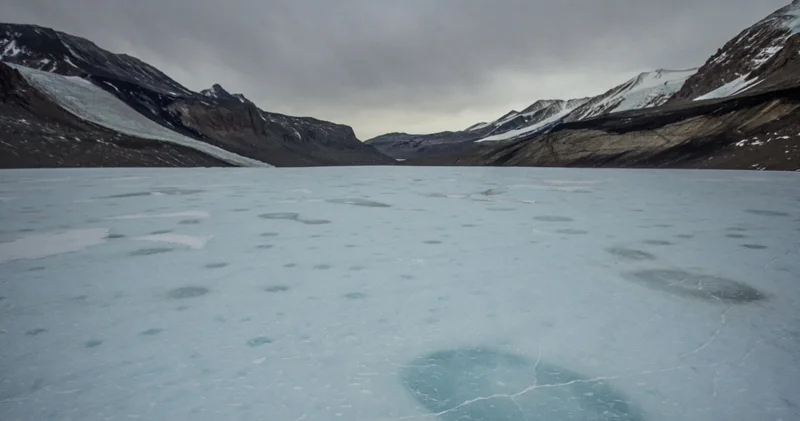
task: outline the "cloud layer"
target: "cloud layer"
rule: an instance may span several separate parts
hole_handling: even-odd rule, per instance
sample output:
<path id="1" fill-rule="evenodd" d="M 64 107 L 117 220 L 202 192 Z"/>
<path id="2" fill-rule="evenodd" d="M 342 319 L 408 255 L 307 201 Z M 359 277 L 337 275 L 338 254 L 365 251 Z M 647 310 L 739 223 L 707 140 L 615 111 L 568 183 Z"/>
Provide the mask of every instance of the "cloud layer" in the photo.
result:
<path id="1" fill-rule="evenodd" d="M 420 132 L 463 128 L 475 122 L 494 118 L 511 108 L 521 108 L 538 99 L 586 96 L 600 93 L 639 72 L 657 68 L 685 68 L 699 66 L 728 39 L 789 1 L 785 0 L 603 0 L 401 0 L 107 0 L 5 0 L 0 7 L 0 16 L 11 22 L 39 24 L 88 38 L 107 50 L 131 53 L 159 68 L 195 91 L 219 82 L 230 91 L 241 92 L 266 110 L 318 117 L 352 125 L 362 139 L 390 131 Z"/>

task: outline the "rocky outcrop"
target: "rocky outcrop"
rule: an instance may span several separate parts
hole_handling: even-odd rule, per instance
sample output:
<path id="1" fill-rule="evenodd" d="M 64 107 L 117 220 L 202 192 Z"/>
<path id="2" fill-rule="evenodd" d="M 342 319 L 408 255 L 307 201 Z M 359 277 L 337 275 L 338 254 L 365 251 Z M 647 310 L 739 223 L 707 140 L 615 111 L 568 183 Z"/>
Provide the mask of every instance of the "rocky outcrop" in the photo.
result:
<path id="1" fill-rule="evenodd" d="M 166 167 L 229 166 L 225 162 L 188 148 L 151 140 L 122 135 L 87 122 L 64 110 L 30 85 L 18 71 L 0 62 L 0 168 L 76 167 L 151 166 Z"/>
<path id="2" fill-rule="evenodd" d="M 800 31 L 800 0 L 795 0 L 789 5 L 780 9 L 743 31 L 717 51 L 683 86 L 667 103 L 675 103 L 695 99 L 715 90 L 740 78 L 751 81 L 762 80 L 772 75 L 783 71 L 784 62 L 774 60 L 776 56 L 797 55 L 796 33 Z"/>
<path id="3" fill-rule="evenodd" d="M 250 104 L 255 105 L 242 94 L 238 93 L 232 94 L 226 90 L 219 84 L 214 84 L 211 88 L 200 91 L 200 94 L 207 97 L 217 99 L 229 101 L 238 101 L 246 104 Z"/>

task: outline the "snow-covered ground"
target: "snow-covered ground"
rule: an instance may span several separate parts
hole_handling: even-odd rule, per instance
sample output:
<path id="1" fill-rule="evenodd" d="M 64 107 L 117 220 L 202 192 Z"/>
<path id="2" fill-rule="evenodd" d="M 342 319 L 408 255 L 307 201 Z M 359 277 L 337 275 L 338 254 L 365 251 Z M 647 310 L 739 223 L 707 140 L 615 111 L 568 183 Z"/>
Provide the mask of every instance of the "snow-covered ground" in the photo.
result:
<path id="1" fill-rule="evenodd" d="M 11 64 L 20 71 L 29 83 L 47 95 L 63 108 L 80 118 L 125 134 L 142 138 L 158 140 L 188 147 L 235 165 L 246 166 L 269 167 L 271 165 L 227 151 L 223 149 L 185 136 L 161 126 L 145 117 L 116 97 L 88 81 L 78 77 L 69 77 Z"/>
<path id="2" fill-rule="evenodd" d="M 800 179 L 793 173 L 714 171 L 360 167 L 301 169 L 155 169 L 34 170 L 0 171 L 0 420 L 365 420 L 669 420 L 736 421 L 800 419 L 800 206 Z"/>

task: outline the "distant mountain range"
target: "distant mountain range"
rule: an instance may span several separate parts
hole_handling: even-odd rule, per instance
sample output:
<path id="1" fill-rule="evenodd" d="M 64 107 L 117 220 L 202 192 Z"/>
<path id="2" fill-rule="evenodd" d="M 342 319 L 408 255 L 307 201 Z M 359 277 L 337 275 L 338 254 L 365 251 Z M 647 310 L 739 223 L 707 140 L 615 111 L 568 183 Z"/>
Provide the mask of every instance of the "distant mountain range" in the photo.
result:
<path id="1" fill-rule="evenodd" d="M 706 100 L 717 100 L 800 85 L 800 72 L 798 56 L 800 44 L 800 0 L 796 1 L 761 20 L 729 42 L 700 67 L 686 70 L 658 70 L 644 73 L 593 98 L 536 101 L 523 112 L 512 111 L 495 121 L 478 123 L 462 131 L 420 135 L 393 133 L 366 140 L 385 153 L 410 163 L 449 164 L 468 161 L 472 155 L 493 147 L 502 149 L 511 143 L 530 140 L 549 133 L 561 125 L 594 119 L 626 112 L 656 108 L 661 106 L 682 107 L 688 110 Z M 495 146 L 473 144 L 492 142 Z"/>
<path id="2" fill-rule="evenodd" d="M 658 70 L 644 73 L 600 95 L 590 98 L 537 100 L 521 111 L 511 111 L 494 121 L 477 123 L 463 130 L 420 135 L 393 132 L 360 143 L 350 127 L 306 117 L 295 117 L 263 111 L 241 93 L 230 93 L 219 85 L 194 93 L 154 67 L 128 55 L 111 53 L 82 38 L 34 25 L 0 24 L 0 167 L 121 166 L 211 166 L 418 165 L 641 166 L 656 167 L 800 169 L 800 100 L 800 0 L 795 1 L 751 26 L 723 46 L 700 67 L 683 70 Z"/>

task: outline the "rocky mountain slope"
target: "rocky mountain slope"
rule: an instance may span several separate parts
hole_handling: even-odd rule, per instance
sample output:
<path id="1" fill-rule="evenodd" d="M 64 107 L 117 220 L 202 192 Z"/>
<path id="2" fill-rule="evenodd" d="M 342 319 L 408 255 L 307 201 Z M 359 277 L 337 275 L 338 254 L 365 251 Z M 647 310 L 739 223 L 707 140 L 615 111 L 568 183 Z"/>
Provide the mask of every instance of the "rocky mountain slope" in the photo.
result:
<path id="1" fill-rule="evenodd" d="M 570 111 L 585 103 L 589 98 L 568 100 L 540 100 L 535 102 L 521 111 L 514 110 L 489 123 L 478 123 L 462 131 L 444 132 L 429 134 L 421 134 L 391 133 L 370 139 L 364 142 L 374 146 L 387 155 L 400 159 L 404 159 L 424 157 L 458 156 L 465 150 L 470 150 L 470 143 L 489 140 L 507 139 L 534 131 L 544 129 L 556 122 Z"/>
<path id="2" fill-rule="evenodd" d="M 458 143 L 417 146 L 417 150 L 405 163 L 409 165 L 511 165 L 620 166 L 679 166 L 712 168 L 800 169 L 800 156 L 796 155 L 800 132 L 800 117 L 796 110 L 796 90 L 800 85 L 800 0 L 795 1 L 753 25 L 725 45 L 700 68 L 680 71 L 661 70 L 644 73 L 629 81 L 581 104 L 553 123 L 542 128 L 509 130 L 505 135 L 482 138 L 461 136 Z M 392 145 L 376 145 L 389 154 L 393 154 Z M 470 128 L 484 131 L 486 122 Z"/>
<path id="3" fill-rule="evenodd" d="M 218 85 L 200 93 L 193 92 L 146 63 L 128 55 L 111 53 L 84 39 L 50 29 L 32 25 L 0 24 L 0 57 L 3 61 L 66 76 L 78 76 L 107 91 L 148 119 L 181 136 L 188 137 L 254 160 L 278 166 L 347 165 L 386 164 L 395 162 L 371 146 L 359 141 L 350 127 L 310 118 L 294 117 L 264 111 L 240 94 L 230 94 Z"/>
<path id="4" fill-rule="evenodd" d="M 566 100 L 538 100 L 521 112 L 513 111 L 490 123 L 479 123 L 461 132 L 446 132 L 429 135 L 412 135 L 401 133 L 394 133 L 377 137 L 366 141 L 386 154 L 398 158 L 430 159 L 457 156 L 474 148 L 466 143 L 477 142 L 510 141 L 544 132 L 556 125 L 568 121 L 576 121 L 617 112 L 660 106 L 670 98 L 697 69 L 686 70 L 659 70 L 643 73 L 608 91 L 595 97 Z M 451 148 L 443 148 L 441 144 L 451 144 Z"/>
<path id="5" fill-rule="evenodd" d="M 694 102 L 687 105 L 628 111 L 581 121 L 567 122 L 547 133 L 496 147 L 486 147 L 446 163 L 458 165 L 621 167 L 721 168 L 725 169 L 800 170 L 800 87 L 757 92 L 730 98 Z"/>
<path id="6" fill-rule="evenodd" d="M 798 61 L 798 47 L 800 35 L 800 0 L 795 0 L 789 5 L 780 9 L 743 31 L 718 50 L 693 76 L 689 78 L 680 90 L 670 98 L 669 103 L 676 103 L 687 100 L 720 98 L 742 92 L 750 88 L 756 87 L 777 74 L 782 73 L 787 66 Z"/>
<path id="7" fill-rule="evenodd" d="M 86 121 L 67 111 L 55 103 L 47 96 L 30 85 L 20 72 L 0 62 L 0 168 L 115 166 L 170 166 L 183 167 L 206 166 L 229 166 L 224 161 L 187 147 L 123 134 Z"/>

